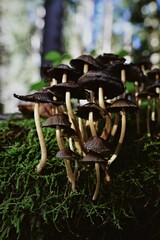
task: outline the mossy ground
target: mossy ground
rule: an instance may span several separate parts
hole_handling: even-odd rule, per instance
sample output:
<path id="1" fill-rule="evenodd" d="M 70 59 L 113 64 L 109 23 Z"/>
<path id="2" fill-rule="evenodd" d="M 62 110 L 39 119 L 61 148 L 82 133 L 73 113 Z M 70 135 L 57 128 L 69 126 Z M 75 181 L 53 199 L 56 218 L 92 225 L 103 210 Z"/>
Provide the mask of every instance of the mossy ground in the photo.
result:
<path id="1" fill-rule="evenodd" d="M 1 145 L 0 158 L 0 199 L 1 203 L 0 207 L 1 231 L 0 239 L 4 240 L 27 239 L 25 240 L 79 239 L 94 240 L 98 239 L 117 240 L 128 240 L 135 239 L 158 240 L 160 236 L 160 229 L 159 227 L 160 217 L 160 141 L 155 137 L 149 138 L 144 135 L 140 138 L 135 135 L 136 127 L 130 118 L 125 139 L 120 155 L 110 168 L 111 182 L 106 185 L 102 175 L 102 182 L 99 199 L 95 202 L 91 201 L 95 185 L 95 181 L 94 166 L 84 167 L 81 163 L 79 167 L 80 175 L 75 192 L 71 192 L 70 185 L 67 180 L 63 161 L 54 157 L 58 149 L 56 142 L 54 129 L 43 129 L 48 151 L 48 155 L 47 166 L 40 175 L 36 173 L 35 168 L 39 161 L 40 157 L 40 149 L 33 119 L 11 119 L 7 121 L 0 122 L 1 127 L 0 138 Z"/>

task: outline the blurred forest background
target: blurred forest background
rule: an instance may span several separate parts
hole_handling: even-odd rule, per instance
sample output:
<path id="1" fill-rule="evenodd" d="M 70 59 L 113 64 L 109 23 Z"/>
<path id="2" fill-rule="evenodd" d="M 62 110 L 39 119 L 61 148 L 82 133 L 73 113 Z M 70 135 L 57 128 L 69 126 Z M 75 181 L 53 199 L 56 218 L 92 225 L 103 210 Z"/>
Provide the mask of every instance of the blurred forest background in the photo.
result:
<path id="1" fill-rule="evenodd" d="M 48 0 L 15 0 L 11 1 L 7 0 L 0 0 L 0 8 L 1 22 L 0 29 L 1 33 L 0 42 L 0 72 L 1 76 L 0 87 L 0 93 L 1 113 L 11 113 L 17 111 L 17 100 L 13 97 L 13 93 L 22 94 L 27 94 L 32 84 L 40 81 L 40 66 L 46 63 L 45 58 L 46 53 L 52 51 L 58 51 L 61 55 L 68 54 L 73 58 L 85 53 L 95 56 L 104 53 L 115 53 L 125 57 L 128 62 L 137 62 L 144 59 L 150 61 L 155 66 L 159 66 L 160 60 L 160 0 L 137 0 L 133 1 L 125 0 Z"/>

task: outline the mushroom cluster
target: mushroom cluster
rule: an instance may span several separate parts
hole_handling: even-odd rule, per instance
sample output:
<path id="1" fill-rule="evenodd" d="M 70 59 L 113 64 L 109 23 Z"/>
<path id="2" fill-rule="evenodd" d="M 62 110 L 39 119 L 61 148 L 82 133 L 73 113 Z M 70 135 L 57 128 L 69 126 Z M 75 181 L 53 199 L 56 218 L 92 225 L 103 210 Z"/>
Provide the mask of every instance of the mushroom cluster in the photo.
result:
<path id="1" fill-rule="evenodd" d="M 160 69 L 156 67 L 157 68 L 150 69 L 152 68 L 147 68 L 148 65 L 146 63 L 146 67 L 144 71 L 145 79 L 144 77 L 143 81 L 138 83 L 138 90 L 135 96 L 136 101 L 139 106 L 142 106 L 144 102 L 147 106 L 146 121 L 146 133 L 148 137 L 152 137 L 150 136 L 155 135 L 159 138 L 160 138 Z M 140 134 L 141 132 L 141 126 L 142 124 L 139 116 L 137 123 L 137 133 Z"/>
<path id="2" fill-rule="evenodd" d="M 85 164 L 86 169 L 89 164 L 94 164 L 95 170 L 95 190 L 91 199 L 96 200 L 99 194 L 101 179 L 101 172 L 105 177 L 104 182 L 110 182 L 109 167 L 117 159 L 125 136 L 126 128 L 126 114 L 137 112 L 139 109 L 139 90 L 137 86 L 141 80 L 143 84 L 146 76 L 140 66 L 133 64 L 126 64 L 125 59 L 115 54 L 104 53 L 95 58 L 89 55 L 82 55 L 70 61 L 70 65 L 62 64 L 56 67 L 46 66 L 42 67 L 41 71 L 46 80 L 49 81 L 50 85 L 38 92 L 24 96 L 14 94 L 15 97 L 23 101 L 30 101 L 35 103 L 35 107 L 34 114 L 36 127 L 41 149 L 41 158 L 36 168 L 36 172 L 40 173 L 46 165 L 47 159 L 47 151 L 43 134 L 43 127 L 55 128 L 57 143 L 59 150 L 56 157 L 63 159 L 66 170 L 66 174 L 71 186 L 72 192 L 76 189 L 80 175 L 79 166 Z M 40 125 L 39 108 L 39 103 L 46 103 L 52 105 L 50 117 L 46 119 L 42 126 Z M 126 90 L 126 81 L 130 81 L 134 82 L 135 88 L 135 94 L 132 100 Z M 149 89 L 151 93 L 158 91 L 153 89 L 159 88 L 158 82 Z M 117 140 L 117 144 L 112 144 L 115 139 Z M 119 126 L 120 131 L 117 130 Z"/>

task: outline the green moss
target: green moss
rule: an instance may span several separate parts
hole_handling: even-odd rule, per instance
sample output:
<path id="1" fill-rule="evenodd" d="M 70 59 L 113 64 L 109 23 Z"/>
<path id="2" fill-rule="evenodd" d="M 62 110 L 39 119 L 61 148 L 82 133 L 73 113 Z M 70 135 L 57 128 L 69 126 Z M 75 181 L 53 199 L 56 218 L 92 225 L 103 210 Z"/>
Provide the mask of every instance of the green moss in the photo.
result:
<path id="1" fill-rule="evenodd" d="M 135 136 L 129 132 L 130 126 L 127 128 L 127 132 L 124 144 L 119 157 L 111 167 L 110 172 L 112 180 L 109 184 L 105 183 L 102 176 L 102 185 L 100 191 L 100 196 L 96 203 L 91 200 L 95 185 L 95 181 L 94 166 L 85 167 L 80 164 L 79 168 L 80 172 L 80 177 L 77 184 L 77 191 L 71 192 L 70 184 L 67 181 L 64 164 L 61 160 L 54 158 L 58 149 L 56 142 L 54 129 L 43 129 L 48 151 L 48 158 L 46 167 L 40 175 L 35 172 L 35 168 L 39 161 L 40 157 L 40 149 L 33 119 L 27 119 L 19 120 L 13 119 L 8 121 L 0 122 L 2 130 L 0 134 L 1 147 L 0 156 L 0 198 L 1 202 L 0 209 L 0 219 L 2 219 L 0 239 L 24 239 L 33 240 L 70 239 L 99 239 L 98 235 L 103 239 L 131 239 L 138 236 L 147 239 L 157 239 L 159 233 L 160 197 L 160 142 L 155 138 L 149 138 L 145 137 L 135 140 Z"/>

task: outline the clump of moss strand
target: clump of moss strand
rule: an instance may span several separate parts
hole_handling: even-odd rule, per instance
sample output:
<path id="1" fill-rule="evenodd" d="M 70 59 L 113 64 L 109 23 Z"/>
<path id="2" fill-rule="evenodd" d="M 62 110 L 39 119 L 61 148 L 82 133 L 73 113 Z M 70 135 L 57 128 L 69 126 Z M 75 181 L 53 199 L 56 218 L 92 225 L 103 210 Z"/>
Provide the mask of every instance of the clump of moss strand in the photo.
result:
<path id="1" fill-rule="evenodd" d="M 118 240 L 123 239 L 159 239 L 160 201 L 160 160 L 158 156 L 160 155 L 160 142 L 155 138 L 142 137 L 142 139 L 134 140 L 134 136 L 128 130 L 124 143 L 123 148 L 119 156 L 118 161 L 114 162 L 110 169 L 111 182 L 105 184 L 105 176 L 101 176 L 103 183 L 100 188 L 100 196 L 96 202 L 90 199 L 94 190 L 93 182 L 94 180 L 93 165 L 80 165 L 79 171 L 80 177 L 77 182 L 77 189 L 71 192 L 71 186 L 66 180 L 66 175 L 63 161 L 55 157 L 58 150 L 55 133 L 54 129 L 44 128 L 44 134 L 48 152 L 48 161 L 45 169 L 39 174 L 34 170 L 40 158 L 40 148 L 33 119 L 10 120 L 1 122 L 0 144 L 0 212 L 1 226 L 0 239 L 6 240 L 25 239 L 31 240 L 72 239 L 99 239 L 100 235 L 102 240 L 110 236 L 110 239 Z"/>

